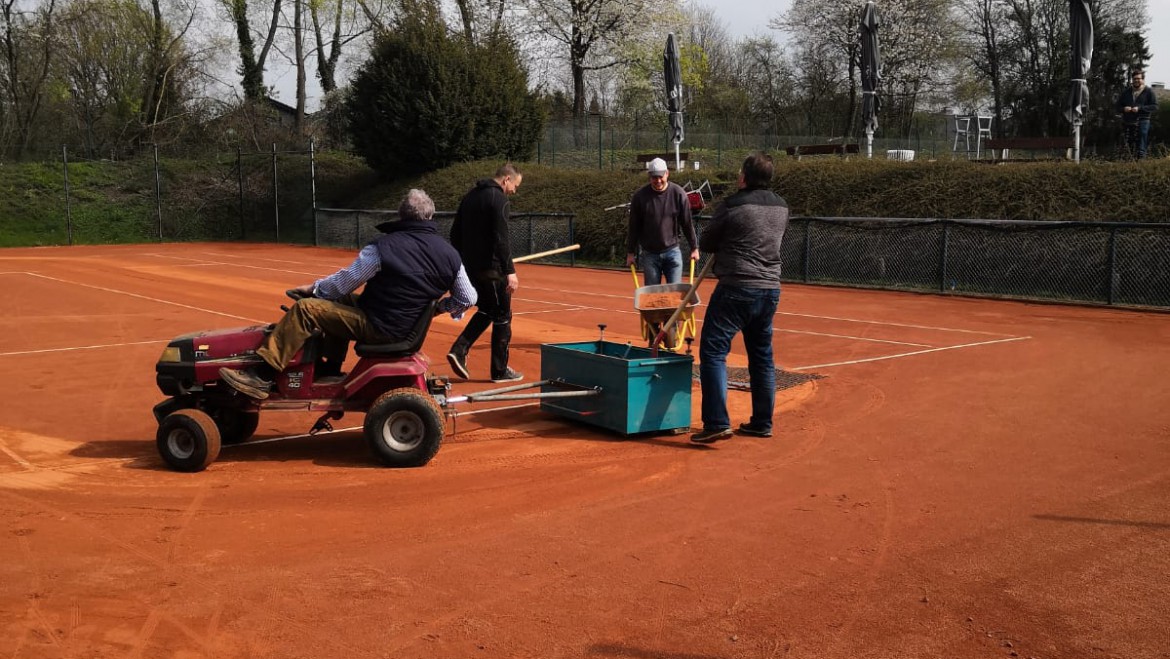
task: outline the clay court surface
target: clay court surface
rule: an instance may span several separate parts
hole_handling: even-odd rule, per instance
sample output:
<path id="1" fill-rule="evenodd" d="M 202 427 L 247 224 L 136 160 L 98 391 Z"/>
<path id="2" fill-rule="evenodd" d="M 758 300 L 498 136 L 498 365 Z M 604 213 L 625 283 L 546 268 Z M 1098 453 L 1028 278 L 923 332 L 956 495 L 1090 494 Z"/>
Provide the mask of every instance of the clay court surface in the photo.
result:
<path id="1" fill-rule="evenodd" d="M 736 438 L 706 448 L 670 434 L 628 441 L 527 407 L 460 417 L 430 466 L 395 471 L 377 466 L 360 433 L 361 415 L 346 415 L 332 435 L 304 437 L 316 413 L 265 413 L 253 443 L 227 448 L 205 473 L 167 471 L 154 449 L 154 363 L 169 338 L 193 331 L 276 321 L 284 290 L 348 265 L 354 252 L 273 245 L 186 244 L 0 250 L 0 410 L 0 658 L 61 657 L 480 657 L 686 659 L 798 657 L 1170 658 L 1170 316 L 1155 313 L 787 285 L 775 321 L 778 364 L 788 371 L 824 376 L 778 393 L 777 433 L 772 439 Z M 630 273 L 520 264 L 512 365 L 538 377 L 540 343 L 594 340 L 603 322 L 608 340 L 641 342 Z M 449 373 L 443 355 L 462 325 L 440 316 L 425 344 L 437 373 Z M 470 354 L 471 376 L 487 377 L 487 337 Z M 731 392 L 733 424 L 748 420 L 748 393 Z M 455 384 L 453 394 L 498 386 L 482 380 Z M 739 344 L 731 365 L 747 364 Z"/>

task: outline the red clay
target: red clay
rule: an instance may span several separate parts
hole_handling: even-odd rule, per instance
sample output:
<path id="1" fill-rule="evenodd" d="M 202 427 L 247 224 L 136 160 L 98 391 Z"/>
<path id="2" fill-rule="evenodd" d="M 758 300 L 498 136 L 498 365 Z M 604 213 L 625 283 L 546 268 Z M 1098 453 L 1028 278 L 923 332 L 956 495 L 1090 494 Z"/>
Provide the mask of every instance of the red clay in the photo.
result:
<path id="1" fill-rule="evenodd" d="M 529 408 L 460 417 L 436 459 L 422 470 L 378 468 L 358 431 L 231 447 L 204 473 L 166 471 L 154 448 L 154 363 L 167 339 L 193 330 L 275 321 L 283 290 L 347 265 L 353 252 L 270 245 L 189 244 L 0 250 L 0 280 L 6 312 L 0 326 L 0 657 L 609 657 L 706 659 L 749 657 L 1167 657 L 1170 590 L 1170 414 L 1164 380 L 1170 369 L 1170 317 L 1154 313 L 786 285 L 775 325 L 780 366 L 826 377 L 780 393 L 776 437 L 690 446 L 685 435 L 624 440 Z M 541 343 L 595 339 L 603 322 L 606 340 L 642 343 L 628 273 L 520 264 L 512 365 L 536 377 Z M 316 414 L 264 414 L 256 441 L 305 433 Z M 449 372 L 442 357 L 461 325 L 441 316 L 425 346 L 437 373 Z M 455 383 L 455 393 L 488 388 L 486 338 L 470 354 L 473 383 Z M 731 393 L 733 422 L 747 420 L 748 393 Z M 348 415 L 337 427 L 360 427 L 361 415 Z M 740 343 L 730 363 L 745 365 Z"/>

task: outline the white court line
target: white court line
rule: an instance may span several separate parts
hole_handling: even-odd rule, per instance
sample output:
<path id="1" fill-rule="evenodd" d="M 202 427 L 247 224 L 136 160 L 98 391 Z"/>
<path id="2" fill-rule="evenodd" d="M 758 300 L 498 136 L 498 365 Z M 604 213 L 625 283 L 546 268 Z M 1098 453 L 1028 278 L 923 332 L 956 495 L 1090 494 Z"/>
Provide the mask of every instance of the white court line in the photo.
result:
<path id="1" fill-rule="evenodd" d="M 330 431 L 325 431 L 312 435 L 306 433 L 251 441 L 230 445 L 223 445 L 223 449 L 278 442 L 288 440 L 320 436 L 358 430 L 363 430 L 363 425 L 344 428 L 337 428 Z M 456 417 L 470 416 L 481 413 L 520 409 L 540 405 L 540 401 L 535 402 L 488 408 L 455 413 Z"/>
<path id="2" fill-rule="evenodd" d="M 208 261 L 205 259 L 189 259 L 184 256 L 173 256 L 169 254 L 145 254 L 148 256 L 156 256 L 160 259 L 172 259 L 178 261 L 197 261 L 203 266 L 229 266 L 235 268 L 246 268 L 254 270 L 266 270 L 271 273 L 287 273 L 293 275 L 302 275 L 314 277 L 319 280 L 324 275 L 318 272 L 314 273 L 308 273 L 303 270 L 292 270 L 280 268 L 268 268 L 261 266 L 250 266 L 245 263 L 232 263 L 225 261 Z M 336 269 L 331 272 L 327 274 L 337 273 Z M 299 264 L 303 266 L 304 262 Z"/>
<path id="3" fill-rule="evenodd" d="M 22 273 L 30 276 L 67 284 L 113 293 L 125 295 L 145 300 L 179 307 L 225 317 L 256 323 L 266 323 L 267 321 L 259 320 L 179 303 L 129 292 L 56 278 L 36 273 Z"/>
<path id="4" fill-rule="evenodd" d="M 35 466 L 8 448 L 4 442 L 0 441 L 0 451 L 6 454 L 28 471 L 32 471 L 36 469 Z"/>
<path id="5" fill-rule="evenodd" d="M 993 336 L 1010 337 L 1014 335 L 992 332 L 962 329 L 891 322 L 848 318 L 791 312 L 777 311 L 775 315 L 783 315 L 828 320 L 917 329 L 988 335 Z M 628 296 L 598 293 L 587 291 L 569 291 L 562 289 L 555 289 L 540 287 L 525 287 L 531 290 L 540 290 L 549 292 L 579 295 L 589 295 L 601 297 L 632 299 L 632 294 Z M 704 307 L 706 303 L 701 303 L 695 307 Z"/>
<path id="6" fill-rule="evenodd" d="M 807 335 L 863 341 L 929 348 L 934 347 L 928 344 L 924 344 L 908 342 L 862 337 L 808 331 L 772 328 L 774 332 L 780 332 Z"/>
<path id="7" fill-rule="evenodd" d="M 47 353 L 107 348 L 162 343 L 167 343 L 172 339 L 162 339 L 160 340 L 153 340 L 112 344 L 108 344 L 81 346 L 60 348 L 19 351 L 0 353 L 0 357 Z"/>
<path id="8" fill-rule="evenodd" d="M 789 312 L 784 312 L 778 311 L 776 315 L 782 315 L 848 322 L 917 329 L 988 335 L 995 336 L 1012 337 L 1012 335 L 1002 333 L 962 329 L 901 323 L 882 321 L 878 321 L 846 318 Z"/>
<path id="9" fill-rule="evenodd" d="M 918 355 L 955 349 L 966 348 L 1032 339 L 1030 336 L 1019 336 L 989 341 L 942 347 L 884 356 L 837 362 L 785 368 L 790 371 L 798 371 L 864 363 Z"/>
<path id="10" fill-rule="evenodd" d="M 577 306 L 561 309 L 544 310 L 521 312 L 514 312 L 513 316 L 529 315 L 549 313 L 561 313 L 588 310 L 592 309 L 591 307 Z"/>
<path id="11" fill-rule="evenodd" d="M 303 260 L 298 260 L 279 259 L 255 257 L 250 255 L 241 255 L 207 252 L 201 252 L 206 255 L 221 258 L 246 258 L 250 260 L 301 265 L 305 265 L 308 263 Z M 320 264 L 314 263 L 310 265 L 320 265 L 325 266 L 325 264 Z M 349 262 L 352 262 L 352 257 Z M 346 267 L 343 265 L 340 267 Z"/>

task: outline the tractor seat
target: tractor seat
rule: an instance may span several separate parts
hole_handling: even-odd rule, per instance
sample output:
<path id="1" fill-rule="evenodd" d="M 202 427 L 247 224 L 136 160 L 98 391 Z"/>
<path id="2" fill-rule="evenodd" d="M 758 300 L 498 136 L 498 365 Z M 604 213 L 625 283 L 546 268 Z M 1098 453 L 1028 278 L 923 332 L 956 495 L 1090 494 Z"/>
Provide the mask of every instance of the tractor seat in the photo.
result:
<path id="1" fill-rule="evenodd" d="M 374 357 L 378 358 L 399 357 L 407 357 L 420 351 L 437 309 L 438 300 L 433 300 L 422 311 L 420 316 L 406 337 L 398 341 L 374 344 L 368 343 L 355 343 L 354 350 L 360 357 Z"/>

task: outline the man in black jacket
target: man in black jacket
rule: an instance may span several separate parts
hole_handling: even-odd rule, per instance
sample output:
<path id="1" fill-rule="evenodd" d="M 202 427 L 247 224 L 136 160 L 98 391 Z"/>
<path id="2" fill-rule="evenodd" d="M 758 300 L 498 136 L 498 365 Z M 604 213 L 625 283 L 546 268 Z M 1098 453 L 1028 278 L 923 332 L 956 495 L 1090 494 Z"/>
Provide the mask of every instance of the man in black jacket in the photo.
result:
<path id="1" fill-rule="evenodd" d="M 451 230 L 451 243 L 460 253 L 478 297 L 477 311 L 450 349 L 447 358 L 454 373 L 461 378 L 468 379 L 467 357 L 471 346 L 490 325 L 492 329 L 490 377 L 493 382 L 509 382 L 523 379 L 523 375 L 508 366 L 511 335 L 511 299 L 519 284 L 510 252 L 508 197 L 516 192 L 522 181 L 522 175 L 512 164 L 504 164 L 497 169 L 493 178 L 480 180 L 461 200 Z"/>
<path id="2" fill-rule="evenodd" d="M 1126 143 L 1132 156 L 1141 160 L 1146 156 L 1149 134 L 1151 116 L 1158 108 L 1156 97 L 1152 89 L 1144 85 L 1144 72 L 1136 69 L 1131 75 L 1131 85 L 1120 94 L 1117 103 L 1117 108 L 1122 116 Z"/>
<path id="3" fill-rule="evenodd" d="M 325 354 L 338 358 L 334 368 L 339 369 L 350 339 L 365 343 L 388 343 L 405 338 L 425 308 L 449 290 L 451 295 L 440 300 L 438 309 L 457 319 L 476 302 L 476 295 L 457 252 L 439 235 L 433 222 L 434 203 L 423 190 L 411 189 L 399 206 L 399 220 L 378 225 L 383 234 L 363 248 L 350 266 L 315 282 L 294 289 L 303 295 L 281 319 L 255 353 L 264 361 L 255 367 L 243 370 L 223 368 L 219 373 L 225 384 L 255 399 L 267 398 L 275 376 L 291 363 L 313 332 L 320 330 L 323 335 Z M 365 284 L 360 296 L 353 293 Z"/>
<path id="4" fill-rule="evenodd" d="M 700 240 L 700 250 L 713 254 L 712 272 L 719 280 L 708 302 L 700 338 L 701 417 L 704 428 L 690 437 L 692 442 L 706 444 L 731 437 L 733 433 L 727 407 L 727 384 L 726 357 L 736 334 L 742 332 L 748 359 L 752 409 L 750 420 L 737 426 L 740 434 L 769 438 L 772 434 L 775 394 L 775 374 L 772 339 L 774 318 L 779 300 L 781 283 L 781 244 L 789 219 L 788 203 L 768 188 L 774 172 L 772 157 L 758 152 L 745 160 L 739 173 L 738 183 L 740 191 L 729 197 L 716 212 Z"/>

